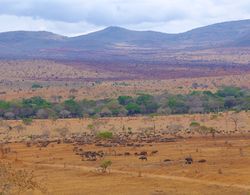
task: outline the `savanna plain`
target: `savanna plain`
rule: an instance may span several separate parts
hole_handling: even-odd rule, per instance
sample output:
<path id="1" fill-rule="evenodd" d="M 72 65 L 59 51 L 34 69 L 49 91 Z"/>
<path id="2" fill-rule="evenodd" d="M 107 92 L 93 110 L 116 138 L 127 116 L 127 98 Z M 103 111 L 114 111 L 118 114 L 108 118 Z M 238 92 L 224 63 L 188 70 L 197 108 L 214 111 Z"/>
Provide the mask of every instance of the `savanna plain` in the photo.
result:
<path id="1" fill-rule="evenodd" d="M 154 195 L 177 194 L 250 194 L 250 112 L 245 108 L 249 107 L 249 99 L 250 73 L 216 74 L 205 77 L 181 77 L 160 79 L 154 78 L 147 79 L 142 77 L 132 78 L 126 76 L 131 74 L 124 72 L 115 72 L 100 70 L 92 70 L 88 65 L 76 66 L 69 65 L 65 62 L 35 60 L 27 61 L 1 61 L 0 102 L 0 138 L 1 142 L 0 153 L 0 176 L 0 194 L 122 194 L 150 194 Z M 178 71 L 188 71 L 181 67 Z M 117 77 L 126 77 L 120 81 Z M 209 101 L 209 106 L 203 103 Z"/>

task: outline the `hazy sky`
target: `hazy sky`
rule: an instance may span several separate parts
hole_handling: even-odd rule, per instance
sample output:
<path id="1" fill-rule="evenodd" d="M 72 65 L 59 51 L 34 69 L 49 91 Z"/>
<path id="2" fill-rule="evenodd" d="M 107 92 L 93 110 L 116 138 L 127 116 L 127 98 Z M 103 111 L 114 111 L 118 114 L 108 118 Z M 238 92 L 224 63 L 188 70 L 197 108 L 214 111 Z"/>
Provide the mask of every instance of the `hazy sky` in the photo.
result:
<path id="1" fill-rule="evenodd" d="M 153 30 L 171 33 L 182 32 L 193 28 L 223 21 L 245 19 L 250 19 L 250 0 L 0 0 L 0 31 L 27 30 L 44 30 L 66 35 L 70 36 L 83 34 L 104 28 L 108 26 L 120 26 L 131 29 L 140 30 Z"/>

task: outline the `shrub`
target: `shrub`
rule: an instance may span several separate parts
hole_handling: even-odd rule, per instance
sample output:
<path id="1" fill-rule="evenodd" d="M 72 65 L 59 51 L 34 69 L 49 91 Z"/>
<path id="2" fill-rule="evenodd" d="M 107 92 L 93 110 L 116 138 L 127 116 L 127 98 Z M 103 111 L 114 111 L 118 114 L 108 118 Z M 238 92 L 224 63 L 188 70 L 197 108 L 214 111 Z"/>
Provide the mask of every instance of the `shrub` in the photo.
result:
<path id="1" fill-rule="evenodd" d="M 97 135 L 97 137 L 104 139 L 112 139 L 113 137 L 113 133 L 108 131 L 102 131 L 104 132 L 99 132 Z"/>
<path id="2" fill-rule="evenodd" d="M 49 114 L 47 110 L 45 109 L 39 109 L 36 113 L 36 117 L 40 119 L 47 119 L 49 116 Z"/>
<path id="3" fill-rule="evenodd" d="M 243 90 L 241 90 L 241 89 L 237 87 L 232 87 L 228 86 L 226 87 L 225 87 L 217 92 L 216 94 L 221 97 L 228 97 L 226 96 L 233 97 L 242 97 L 244 94 Z"/>
<path id="4" fill-rule="evenodd" d="M 90 124 L 86 127 L 90 130 L 93 130 L 94 129 L 94 125 L 92 124 Z"/>
<path id="5" fill-rule="evenodd" d="M 31 125 L 33 121 L 33 119 L 31 118 L 26 118 L 22 119 L 23 124 L 26 125 Z"/>
<path id="6" fill-rule="evenodd" d="M 15 114 L 12 112 L 8 112 L 4 113 L 4 118 L 9 120 L 14 119 L 15 119 Z"/>
<path id="7" fill-rule="evenodd" d="M 31 88 L 34 89 L 43 88 L 43 86 L 39 84 L 33 84 Z"/>
<path id="8" fill-rule="evenodd" d="M 38 190 L 43 193 L 46 193 L 47 191 L 46 187 L 42 179 L 38 179 L 35 175 L 33 171 L 29 171 L 24 169 L 18 170 L 14 169 L 11 164 L 8 164 L 2 161 L 0 161 L 0 194 L 25 194 L 29 191 L 36 190 Z"/>
<path id="9" fill-rule="evenodd" d="M 102 162 L 100 166 L 102 168 L 102 172 L 105 173 L 107 172 L 107 168 L 111 166 L 112 165 L 112 161 L 108 160 L 106 160 Z"/>
<path id="10" fill-rule="evenodd" d="M 198 122 L 194 121 L 192 121 L 189 126 L 192 127 L 199 127 L 200 125 Z"/>
<path id="11" fill-rule="evenodd" d="M 214 120 L 218 118 L 218 115 L 214 114 L 212 116 L 211 114 L 210 120 Z"/>
<path id="12" fill-rule="evenodd" d="M 66 137 L 69 132 L 69 129 L 66 127 L 62 127 L 64 128 L 60 128 L 56 129 L 56 132 L 62 137 Z"/>
<path id="13" fill-rule="evenodd" d="M 62 118 L 69 118 L 71 114 L 72 113 L 67 110 L 62 110 L 61 112 L 60 110 L 59 116 Z"/>
<path id="14" fill-rule="evenodd" d="M 9 109 L 10 105 L 10 104 L 11 103 L 7 102 L 0 100 L 0 109 Z"/>

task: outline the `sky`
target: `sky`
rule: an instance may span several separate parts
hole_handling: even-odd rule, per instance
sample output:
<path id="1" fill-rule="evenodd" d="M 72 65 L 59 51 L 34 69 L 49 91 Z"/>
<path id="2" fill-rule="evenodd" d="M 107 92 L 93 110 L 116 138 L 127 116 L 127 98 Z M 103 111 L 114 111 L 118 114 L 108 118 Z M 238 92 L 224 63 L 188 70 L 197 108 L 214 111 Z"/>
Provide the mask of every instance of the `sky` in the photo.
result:
<path id="1" fill-rule="evenodd" d="M 84 34 L 102 29 L 111 26 L 118 26 L 134 30 L 150 30 L 171 33 L 177 33 L 184 32 L 191 29 L 215 23 L 234 20 L 250 19 L 250 0 L 0 0 L 0 32 L 21 30 L 44 31 L 48 31 L 68 36 L 74 36 Z"/>

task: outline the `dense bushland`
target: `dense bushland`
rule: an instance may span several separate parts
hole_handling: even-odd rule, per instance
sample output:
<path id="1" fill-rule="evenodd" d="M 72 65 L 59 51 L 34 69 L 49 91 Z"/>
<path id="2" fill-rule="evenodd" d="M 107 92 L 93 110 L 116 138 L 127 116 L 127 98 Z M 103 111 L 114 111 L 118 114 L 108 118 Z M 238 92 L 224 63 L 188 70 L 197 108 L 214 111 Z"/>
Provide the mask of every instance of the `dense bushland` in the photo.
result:
<path id="1" fill-rule="evenodd" d="M 24 119 L 30 119 L 35 118 L 42 119 L 53 118 L 51 119 L 62 118 L 93 117 L 100 117 L 146 115 L 186 114 L 199 113 L 220 112 L 230 110 L 238 111 L 250 109 L 250 90 L 232 87 L 225 87 L 214 93 L 209 91 L 199 92 L 196 91 L 189 94 L 171 94 L 167 93 L 160 95 L 154 96 L 146 94 L 139 94 L 135 97 L 125 96 L 121 96 L 116 99 L 88 100 L 76 100 L 72 98 L 59 103 L 50 102 L 40 97 L 33 97 L 28 99 L 24 99 L 16 101 L 0 101 L 0 118 L 7 119 L 22 119 L 25 121 L 30 121 Z"/>

